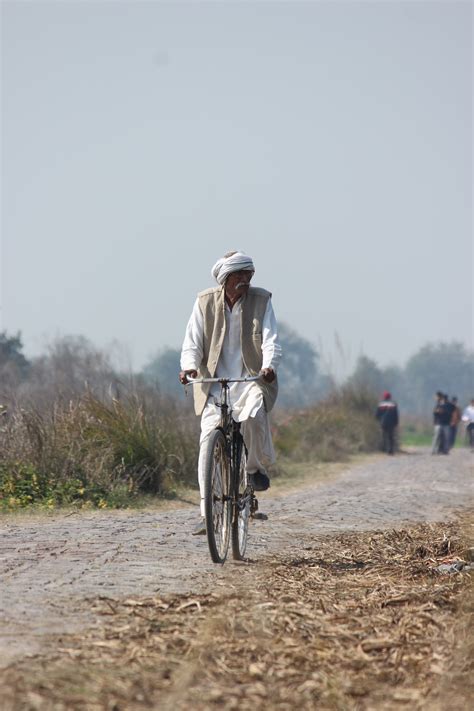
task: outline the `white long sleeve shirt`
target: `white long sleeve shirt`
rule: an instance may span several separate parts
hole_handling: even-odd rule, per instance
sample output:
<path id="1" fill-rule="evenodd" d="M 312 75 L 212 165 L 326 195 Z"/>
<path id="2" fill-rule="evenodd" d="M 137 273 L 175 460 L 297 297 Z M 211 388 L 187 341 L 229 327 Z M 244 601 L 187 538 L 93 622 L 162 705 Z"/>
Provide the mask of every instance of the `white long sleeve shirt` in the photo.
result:
<path id="1" fill-rule="evenodd" d="M 226 302 L 225 307 L 226 330 L 222 348 L 216 371 L 216 377 L 244 377 L 249 375 L 243 363 L 241 341 L 241 323 L 242 301 L 238 300 L 231 310 Z M 203 355 L 203 316 L 197 299 L 187 326 L 181 353 L 181 366 L 182 370 L 198 369 L 202 361 Z M 262 324 L 262 368 L 272 368 L 276 373 L 281 357 L 281 348 L 278 340 L 276 319 L 270 298 L 267 305 Z M 230 390 L 231 398 L 234 402 L 250 389 L 246 383 L 232 383 Z M 211 396 L 217 397 L 221 391 L 218 383 L 211 387 Z"/>
<path id="2" fill-rule="evenodd" d="M 474 423 L 474 405 L 468 405 L 465 409 L 462 416 L 462 421 L 468 424 Z"/>

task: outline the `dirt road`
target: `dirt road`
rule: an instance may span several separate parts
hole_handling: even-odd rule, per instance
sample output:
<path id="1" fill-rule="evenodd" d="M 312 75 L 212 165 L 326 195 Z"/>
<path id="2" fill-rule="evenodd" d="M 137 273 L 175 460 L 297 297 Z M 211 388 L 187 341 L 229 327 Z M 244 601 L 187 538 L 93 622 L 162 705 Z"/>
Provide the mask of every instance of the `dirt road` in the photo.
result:
<path id="1" fill-rule="evenodd" d="M 301 550 L 316 535 L 397 527 L 408 522 L 436 521 L 449 518 L 451 512 L 470 506 L 474 499 L 473 455 L 464 450 L 456 450 L 448 456 L 433 457 L 424 449 L 390 458 L 377 455 L 347 468 L 333 481 L 278 495 L 267 494 L 261 497 L 261 510 L 269 515 L 269 520 L 253 522 L 248 549 L 250 564 L 229 562 L 221 568 L 210 563 L 205 539 L 189 536 L 197 515 L 196 507 L 166 512 L 146 511 L 109 511 L 60 515 L 36 519 L 5 517 L 0 534 L 0 669 L 25 655 L 42 652 L 52 635 L 74 632 L 90 627 L 95 622 L 88 600 L 107 595 L 115 599 L 173 593 L 204 593 L 223 586 L 227 580 L 265 562 L 267 556 Z"/>

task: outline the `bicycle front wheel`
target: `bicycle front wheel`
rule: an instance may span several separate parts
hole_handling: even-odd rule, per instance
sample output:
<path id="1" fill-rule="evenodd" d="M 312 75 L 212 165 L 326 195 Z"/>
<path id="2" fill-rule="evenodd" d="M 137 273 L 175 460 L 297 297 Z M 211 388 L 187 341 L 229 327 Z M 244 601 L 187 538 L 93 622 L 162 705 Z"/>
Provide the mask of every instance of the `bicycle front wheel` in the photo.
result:
<path id="1" fill-rule="evenodd" d="M 213 562 L 222 564 L 226 560 L 229 543 L 231 518 L 230 469 L 226 449 L 226 440 L 222 430 L 215 429 L 208 440 L 205 461 L 205 513 L 207 537 L 210 554 Z"/>
<path id="2" fill-rule="evenodd" d="M 234 483 L 234 507 L 232 525 L 232 548 L 233 558 L 237 560 L 242 560 L 245 554 L 247 545 L 248 528 L 251 509 L 251 499 L 252 493 L 248 483 L 248 476 L 246 472 L 247 454 L 241 435 L 240 437 L 239 450 L 237 455 L 235 480 Z"/>

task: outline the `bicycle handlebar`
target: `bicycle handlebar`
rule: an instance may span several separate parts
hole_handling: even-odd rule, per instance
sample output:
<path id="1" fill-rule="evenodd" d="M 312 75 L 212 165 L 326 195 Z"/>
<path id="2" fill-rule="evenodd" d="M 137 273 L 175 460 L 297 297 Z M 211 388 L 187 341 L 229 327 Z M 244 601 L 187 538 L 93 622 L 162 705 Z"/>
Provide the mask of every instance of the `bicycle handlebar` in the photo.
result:
<path id="1" fill-rule="evenodd" d="M 236 382 L 254 382 L 260 380 L 261 376 L 259 375 L 257 376 L 248 376 L 241 378 L 199 378 L 193 379 L 188 376 L 187 377 L 188 384 L 213 383 L 219 383 L 224 384 Z"/>

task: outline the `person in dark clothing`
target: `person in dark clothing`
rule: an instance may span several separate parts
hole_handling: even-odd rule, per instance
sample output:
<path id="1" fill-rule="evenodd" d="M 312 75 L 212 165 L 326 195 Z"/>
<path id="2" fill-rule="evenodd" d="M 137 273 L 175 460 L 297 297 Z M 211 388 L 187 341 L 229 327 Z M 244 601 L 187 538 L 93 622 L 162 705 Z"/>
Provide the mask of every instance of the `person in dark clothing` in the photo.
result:
<path id="1" fill-rule="evenodd" d="M 452 408 L 448 400 L 448 395 L 438 391 L 436 394 L 437 401 L 433 412 L 434 432 L 432 447 L 432 454 L 449 454 L 450 429 L 450 424 L 452 412 Z"/>
<path id="2" fill-rule="evenodd" d="M 440 421 L 442 429 L 443 436 L 442 437 L 442 453 L 448 454 L 450 449 L 450 438 L 451 434 L 450 427 L 451 419 L 454 407 L 450 402 L 447 394 L 444 394 L 444 401 L 442 405 L 442 410 L 440 416 Z"/>
<path id="3" fill-rule="evenodd" d="M 375 415 L 380 424 L 382 432 L 382 449 L 390 455 L 394 455 L 395 443 L 395 430 L 399 423 L 398 405 L 392 399 L 390 392 L 386 391 L 383 394 L 382 399 L 377 408 Z"/>
<path id="4" fill-rule="evenodd" d="M 458 400 L 456 396 L 452 396 L 451 401 L 450 435 L 449 440 L 449 449 L 453 448 L 455 444 L 457 434 L 458 426 L 461 420 L 461 411 L 458 405 Z"/>
<path id="5" fill-rule="evenodd" d="M 448 424 L 450 425 L 451 420 L 453 412 L 454 412 L 455 406 L 452 401 L 449 400 L 449 396 L 445 393 L 445 400 L 444 411 L 447 419 L 449 419 L 449 420 Z"/>

